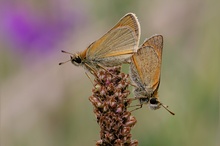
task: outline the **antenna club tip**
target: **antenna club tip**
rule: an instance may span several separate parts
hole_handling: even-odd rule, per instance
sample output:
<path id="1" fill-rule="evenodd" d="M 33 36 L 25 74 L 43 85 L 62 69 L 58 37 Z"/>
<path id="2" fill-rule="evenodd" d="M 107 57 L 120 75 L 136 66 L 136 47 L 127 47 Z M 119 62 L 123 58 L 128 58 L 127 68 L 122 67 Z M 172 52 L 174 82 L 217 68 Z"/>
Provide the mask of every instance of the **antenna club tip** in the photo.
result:
<path id="1" fill-rule="evenodd" d="M 174 115 L 176 114 L 170 111 L 171 116 L 172 115 Z"/>
<path id="2" fill-rule="evenodd" d="M 161 103 L 162 107 L 164 107 L 164 109 L 166 109 L 170 114 L 175 115 L 175 113 L 174 113 L 168 109 L 168 106 L 164 105 Z"/>
<path id="3" fill-rule="evenodd" d="M 59 65 L 62 65 L 64 63 L 59 63 Z"/>

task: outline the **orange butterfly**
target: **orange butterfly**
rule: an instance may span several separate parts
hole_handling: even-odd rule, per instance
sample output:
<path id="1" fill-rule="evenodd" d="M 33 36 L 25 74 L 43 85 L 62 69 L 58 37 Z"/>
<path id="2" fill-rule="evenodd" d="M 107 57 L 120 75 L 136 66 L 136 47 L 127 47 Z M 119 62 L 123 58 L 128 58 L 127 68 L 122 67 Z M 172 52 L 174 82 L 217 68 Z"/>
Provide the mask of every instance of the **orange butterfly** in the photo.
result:
<path id="1" fill-rule="evenodd" d="M 133 53 L 137 51 L 140 37 L 140 26 L 135 14 L 131 13 L 129 13 L 122 17 L 116 25 L 103 36 L 99 39 L 88 46 L 88 48 L 82 52 L 73 54 L 65 51 L 61 51 L 65 53 L 71 54 L 71 59 L 67 61 L 66 62 L 70 61 L 75 65 L 78 66 L 82 66 L 89 70 L 94 72 L 100 67 L 110 67 L 120 65 L 123 63 L 127 63 Z M 63 61 L 60 65 L 64 63 Z"/>
<path id="2" fill-rule="evenodd" d="M 174 115 L 174 113 L 168 110 L 166 105 L 165 107 L 159 100 L 158 97 L 158 90 L 160 82 L 161 65 L 162 59 L 163 40 L 163 36 L 161 35 L 155 35 L 145 41 L 138 50 L 131 58 L 130 71 L 131 78 L 133 81 L 137 86 L 134 91 L 134 93 L 135 97 L 139 99 L 140 103 L 140 109 L 144 103 L 149 105 L 150 108 L 154 110 L 159 109 L 161 105 L 162 106 L 173 115 Z"/>

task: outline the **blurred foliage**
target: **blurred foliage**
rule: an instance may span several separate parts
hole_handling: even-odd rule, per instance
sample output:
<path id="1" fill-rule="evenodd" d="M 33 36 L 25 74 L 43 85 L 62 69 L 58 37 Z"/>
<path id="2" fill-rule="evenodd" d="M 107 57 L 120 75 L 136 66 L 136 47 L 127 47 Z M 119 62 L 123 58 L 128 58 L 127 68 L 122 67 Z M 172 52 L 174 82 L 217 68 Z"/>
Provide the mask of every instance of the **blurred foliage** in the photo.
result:
<path id="1" fill-rule="evenodd" d="M 129 12 L 135 13 L 140 21 L 141 29 L 141 42 L 154 34 L 162 34 L 164 38 L 164 45 L 161 82 L 159 92 L 160 100 L 165 104 L 169 105 L 169 109 L 177 114 L 173 117 L 163 109 L 152 111 L 145 106 L 141 109 L 133 113 L 138 121 L 132 132 L 133 138 L 139 140 L 139 146 L 153 145 L 157 146 L 162 145 L 177 146 L 192 146 L 196 145 L 205 146 L 210 145 L 215 146 L 220 145 L 219 108 L 220 69 L 219 65 L 220 45 L 219 40 L 220 36 L 219 29 L 220 24 L 219 13 L 220 2 L 216 0 L 177 1 L 173 0 L 163 1 L 158 0 L 152 1 L 115 0 L 103 1 L 98 0 L 90 1 L 83 0 L 79 1 L 46 0 L 42 1 L 34 0 L 28 1 L 2 0 L 0 4 L 1 19 L 0 28 L 0 51 L 1 65 L 0 69 L 1 91 L 0 112 L 1 146 L 61 146 L 95 145 L 95 140 L 99 139 L 99 129 L 92 111 L 92 106 L 88 99 L 91 94 L 92 85 L 84 73 L 84 69 L 76 67 L 69 63 L 62 66 L 57 66 L 60 61 L 66 60 L 70 57 L 60 53 L 61 49 L 73 52 L 82 51 L 93 41 L 97 39 L 108 30 L 124 15 Z M 123 70 L 128 73 L 126 65 Z"/>

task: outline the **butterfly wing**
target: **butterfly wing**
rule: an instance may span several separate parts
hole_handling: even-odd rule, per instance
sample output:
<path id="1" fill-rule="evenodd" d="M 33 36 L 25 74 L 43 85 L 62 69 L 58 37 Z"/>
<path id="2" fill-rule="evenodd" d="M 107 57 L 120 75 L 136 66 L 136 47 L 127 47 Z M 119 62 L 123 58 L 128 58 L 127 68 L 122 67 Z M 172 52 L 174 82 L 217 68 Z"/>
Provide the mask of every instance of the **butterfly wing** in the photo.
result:
<path id="1" fill-rule="evenodd" d="M 125 15 L 114 27 L 98 40 L 93 43 L 88 47 L 86 56 L 87 60 L 95 62 L 98 62 L 107 66 L 114 66 L 118 64 L 118 65 L 122 63 L 127 59 L 135 52 L 136 52 L 139 42 L 140 36 L 140 28 L 139 23 L 135 15 L 131 13 Z"/>
<path id="2" fill-rule="evenodd" d="M 156 35 L 146 40 L 138 50 L 132 57 L 131 62 L 131 74 L 132 78 L 136 78 L 132 80 L 139 85 L 137 86 L 141 86 L 140 85 L 149 93 L 147 94 L 152 94 L 154 91 L 158 89 L 160 81 L 160 75 L 162 56 L 163 43 L 163 39 L 162 35 Z"/>

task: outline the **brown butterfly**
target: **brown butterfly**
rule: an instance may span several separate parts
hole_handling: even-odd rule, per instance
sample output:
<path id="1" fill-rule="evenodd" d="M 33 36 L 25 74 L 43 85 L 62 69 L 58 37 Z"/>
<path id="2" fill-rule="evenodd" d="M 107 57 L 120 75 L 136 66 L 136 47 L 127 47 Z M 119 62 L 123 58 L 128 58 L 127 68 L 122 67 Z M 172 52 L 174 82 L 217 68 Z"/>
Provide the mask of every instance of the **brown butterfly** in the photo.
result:
<path id="1" fill-rule="evenodd" d="M 166 105 L 165 107 L 159 100 L 158 97 L 158 91 L 160 82 L 161 66 L 162 58 L 163 40 L 163 36 L 161 35 L 155 35 L 145 41 L 138 50 L 131 58 L 130 71 L 131 78 L 133 81 L 137 86 L 134 91 L 135 98 L 139 99 L 140 103 L 140 108 L 141 108 L 143 104 L 149 104 L 149 107 L 154 110 L 158 109 L 162 106 L 173 115 L 174 115 L 174 113 L 168 110 Z"/>
<path id="2" fill-rule="evenodd" d="M 104 35 L 99 39 L 91 44 L 82 52 L 76 53 L 74 54 L 64 51 L 61 52 L 71 54 L 70 59 L 71 60 L 66 61 L 66 62 L 70 61 L 75 65 L 78 66 L 82 66 L 91 71 L 96 72 L 96 70 L 100 67 L 109 67 L 121 65 L 123 63 L 127 63 L 133 53 L 137 51 L 140 37 L 140 26 L 138 20 L 135 15 L 136 14 L 130 13 L 129 13 L 125 15 L 125 16 L 121 18 L 117 24 Z M 64 63 L 63 61 L 60 65 Z"/>

